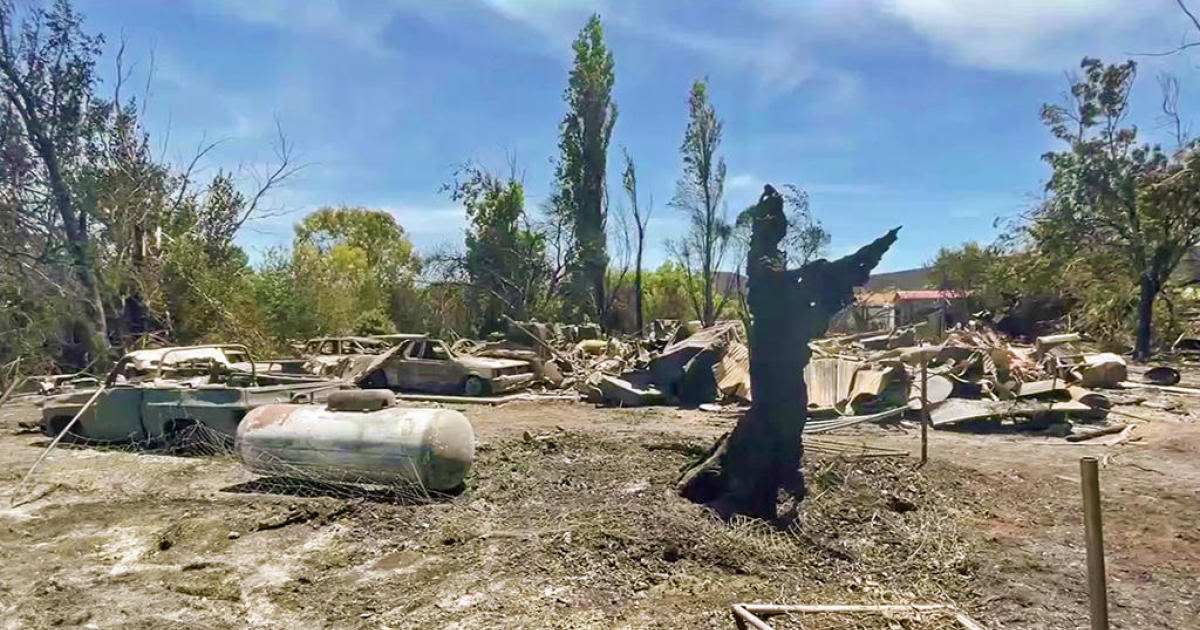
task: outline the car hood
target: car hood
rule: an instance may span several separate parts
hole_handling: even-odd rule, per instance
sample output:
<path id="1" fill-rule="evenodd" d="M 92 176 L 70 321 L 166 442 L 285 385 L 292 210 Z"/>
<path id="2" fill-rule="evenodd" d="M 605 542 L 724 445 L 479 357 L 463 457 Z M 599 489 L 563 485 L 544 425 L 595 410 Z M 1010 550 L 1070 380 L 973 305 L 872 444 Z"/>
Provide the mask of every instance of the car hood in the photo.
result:
<path id="1" fill-rule="evenodd" d="M 469 369 L 499 369 L 522 366 L 529 367 L 529 362 L 517 360 L 479 357 L 461 356 L 455 359 L 461 365 Z"/>

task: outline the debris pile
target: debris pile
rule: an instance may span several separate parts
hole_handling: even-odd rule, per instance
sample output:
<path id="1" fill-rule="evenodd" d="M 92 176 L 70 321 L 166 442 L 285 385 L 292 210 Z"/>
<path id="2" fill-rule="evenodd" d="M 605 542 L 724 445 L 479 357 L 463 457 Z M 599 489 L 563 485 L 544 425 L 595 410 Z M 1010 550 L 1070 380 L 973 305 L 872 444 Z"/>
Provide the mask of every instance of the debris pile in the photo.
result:
<path id="1" fill-rule="evenodd" d="M 865 406 L 905 404 L 917 414 L 926 407 L 932 426 L 990 430 L 1006 425 L 1063 436 L 1072 432 L 1072 421 L 1096 422 L 1105 418 L 1111 405 L 1107 396 L 1093 389 L 1120 388 L 1127 377 L 1126 361 L 1116 354 L 1085 351 L 1079 334 L 1071 333 L 1037 337 L 1033 346 L 1019 344 L 986 321 L 974 320 L 949 330 L 936 344 L 917 345 L 918 327 L 899 329 L 886 334 L 857 335 L 813 341 L 812 349 L 819 358 L 812 360 L 809 379 L 810 401 L 818 407 L 831 405 L 840 412 L 862 412 Z"/>

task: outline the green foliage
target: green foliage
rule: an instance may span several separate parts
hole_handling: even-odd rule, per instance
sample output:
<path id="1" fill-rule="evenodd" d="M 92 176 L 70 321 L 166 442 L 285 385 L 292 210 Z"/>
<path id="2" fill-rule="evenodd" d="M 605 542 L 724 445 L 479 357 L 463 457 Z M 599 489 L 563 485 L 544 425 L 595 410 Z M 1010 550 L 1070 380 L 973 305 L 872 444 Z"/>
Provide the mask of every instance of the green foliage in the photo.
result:
<path id="1" fill-rule="evenodd" d="M 1200 163 L 1194 143 L 1186 143 L 1170 156 L 1158 146 L 1139 142 L 1136 127 L 1124 126 L 1137 67 L 1132 61 L 1112 66 L 1086 57 L 1081 64 L 1083 75 L 1071 84 L 1069 106 L 1047 105 L 1042 110 L 1043 121 L 1067 147 L 1043 156 L 1054 171 L 1046 187 L 1050 196 L 1034 216 L 1029 232 L 1038 251 L 1062 268 L 1073 267 L 1081 271 L 1073 283 L 1093 286 L 1104 321 L 1113 322 L 1136 317 L 1135 354 L 1142 359 L 1149 355 L 1155 301 L 1185 254 L 1200 242 L 1200 179 L 1190 167 Z M 1137 301 L 1122 299 L 1132 288 L 1140 291 Z M 1107 282 L 1116 286 L 1113 293 L 1101 289 Z"/>
<path id="2" fill-rule="evenodd" d="M 523 184 L 514 177 L 502 179 L 476 166 L 466 164 L 458 171 L 456 181 L 447 187 L 453 200 L 462 203 L 470 222 L 465 239 L 465 253 L 457 266 L 467 279 L 475 329 L 484 333 L 504 328 L 503 314 L 521 320 L 539 313 L 547 299 L 546 288 L 550 275 L 544 236 L 532 227 L 525 212 Z"/>
<path id="3" fill-rule="evenodd" d="M 1072 81 L 1068 105 L 1044 105 L 1040 116 L 1053 135 L 1064 143 L 1064 148 L 1043 155 L 1053 172 L 1046 186 L 1048 197 L 1025 221 L 1014 224 L 996 245 L 985 247 L 970 242 L 957 249 L 942 249 L 933 264 L 935 280 L 939 287 L 969 291 L 977 306 L 993 309 L 1004 307 L 1017 295 L 1056 293 L 1071 307 L 1071 325 L 1114 347 L 1127 347 L 1132 337 L 1137 355 L 1143 358 L 1149 354 L 1153 319 L 1162 322 L 1166 336 L 1178 330 L 1177 315 L 1169 302 L 1178 296 L 1168 282 L 1184 256 L 1200 242 L 1200 160 L 1195 143 L 1184 140 L 1172 155 L 1155 145 L 1139 142 L 1137 128 L 1125 125 L 1137 68 L 1133 61 L 1108 66 L 1093 58 L 1081 62 L 1082 76 Z"/>
<path id="4" fill-rule="evenodd" d="M 298 284 L 290 250 L 275 248 L 267 251 L 253 278 L 253 290 L 256 302 L 261 312 L 261 322 L 278 349 L 284 349 L 289 342 L 302 341 L 319 335 L 323 329 L 318 314 L 310 305 L 310 301 L 295 290 Z"/>
<path id="5" fill-rule="evenodd" d="M 642 278 L 644 294 L 644 316 L 646 321 L 652 321 L 656 319 L 668 319 L 689 320 L 697 316 L 694 306 L 700 296 L 689 294 L 686 270 L 678 262 L 666 261 L 654 271 L 644 272 Z"/>
<path id="6" fill-rule="evenodd" d="M 587 313 L 605 319 L 605 277 L 608 261 L 606 241 L 607 201 L 606 177 L 608 145 L 618 112 L 611 96 L 615 75 L 613 57 L 604 41 L 602 24 L 598 15 L 592 15 L 573 44 L 574 60 L 564 95 L 568 110 L 560 125 L 559 156 L 555 174 L 556 183 L 551 202 L 552 210 L 563 224 L 569 227 L 573 238 L 573 247 L 569 256 L 571 288 L 568 292 L 569 306 L 577 315 Z"/>
<path id="7" fill-rule="evenodd" d="M 277 343 L 323 335 L 341 335 L 353 333 L 365 327 L 394 332 L 398 325 L 407 329 L 420 323 L 413 307 L 419 302 L 415 281 L 420 264 L 404 231 L 387 211 L 351 207 L 321 208 L 308 215 L 296 225 L 292 251 L 270 251 L 255 277 L 254 290 L 270 334 Z"/>
<path id="8" fill-rule="evenodd" d="M 374 309 L 361 313 L 354 325 L 354 334 L 361 336 L 368 336 L 388 334 L 393 334 L 397 332 L 397 328 L 389 316 L 382 309 Z"/>
<path id="9" fill-rule="evenodd" d="M 983 246 L 973 240 L 957 248 L 941 247 L 931 266 L 933 282 L 936 288 L 956 291 L 966 295 L 972 305 L 972 309 L 985 309 L 997 311 L 1006 306 L 1015 295 L 1025 292 L 1027 288 L 1018 276 L 1015 263 L 1018 256 L 997 246 Z"/>
<path id="10" fill-rule="evenodd" d="M 684 170 L 677 184 L 672 206 L 686 213 L 689 222 L 688 233 L 672 244 L 672 249 L 684 272 L 689 295 L 696 296 L 695 310 L 706 325 L 713 323 L 720 316 L 726 297 L 717 294 L 714 275 L 720 270 L 734 230 L 726 219 L 722 201 L 726 171 L 725 161 L 717 153 L 722 135 L 722 124 L 708 98 L 707 83 L 704 79 L 693 83 L 688 99 L 689 119 L 680 149 Z"/>

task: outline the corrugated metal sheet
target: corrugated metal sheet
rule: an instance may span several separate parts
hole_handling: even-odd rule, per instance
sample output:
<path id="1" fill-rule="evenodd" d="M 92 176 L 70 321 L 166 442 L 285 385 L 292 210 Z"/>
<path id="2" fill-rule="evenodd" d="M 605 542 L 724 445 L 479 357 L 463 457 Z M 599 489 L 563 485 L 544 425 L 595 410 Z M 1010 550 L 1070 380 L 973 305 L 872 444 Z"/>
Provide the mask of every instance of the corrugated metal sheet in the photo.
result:
<path id="1" fill-rule="evenodd" d="M 713 366 L 713 371 L 719 391 L 724 395 L 733 396 L 747 402 L 751 401 L 749 366 L 749 354 L 747 346 L 736 341 L 731 343 L 726 350 L 722 359 Z"/>
<path id="2" fill-rule="evenodd" d="M 848 397 L 855 374 L 862 365 L 862 362 L 840 358 L 815 358 L 805 368 L 805 380 L 808 392 L 809 406 L 824 407 L 832 407 L 838 402 Z"/>
<path id="3" fill-rule="evenodd" d="M 836 402 L 848 399 L 856 372 L 864 365 L 858 361 L 849 360 L 838 358 L 838 371 L 837 398 Z"/>

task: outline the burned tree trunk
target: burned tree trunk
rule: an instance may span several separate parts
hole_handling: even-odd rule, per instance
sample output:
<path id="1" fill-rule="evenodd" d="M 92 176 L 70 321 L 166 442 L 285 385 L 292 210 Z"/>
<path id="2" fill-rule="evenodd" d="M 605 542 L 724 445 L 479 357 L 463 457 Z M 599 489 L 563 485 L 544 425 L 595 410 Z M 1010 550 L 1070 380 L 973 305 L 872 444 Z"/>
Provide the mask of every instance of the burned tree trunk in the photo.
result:
<path id="1" fill-rule="evenodd" d="M 786 269 L 786 256 L 779 246 L 788 229 L 781 196 L 769 184 L 757 204 L 743 213 L 738 220 L 751 222 L 752 234 L 747 262 L 748 280 L 748 305 L 751 317 L 749 339 L 752 406 L 733 431 L 716 444 L 709 456 L 685 473 L 677 488 L 682 496 L 708 506 L 724 519 L 738 514 L 774 520 L 779 489 L 786 490 L 798 500 L 804 497 L 801 432 L 807 417 L 807 398 L 803 372 L 811 356 L 807 341 L 824 333 L 832 316 L 851 301 L 853 287 L 863 284 L 895 239 L 899 227 L 852 254 L 832 262 L 820 259 L 793 270 Z"/>

